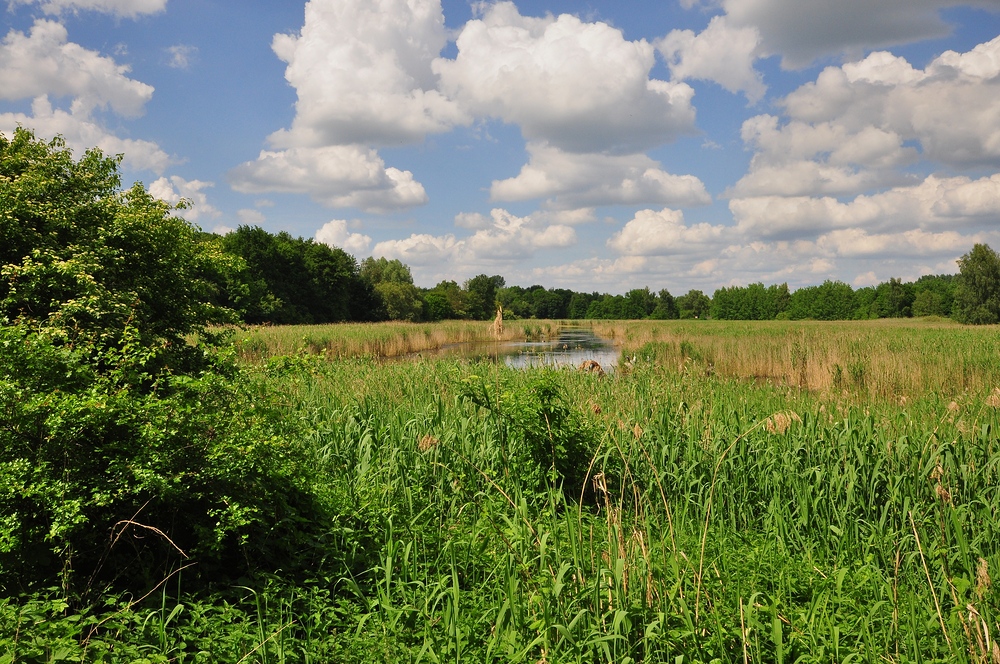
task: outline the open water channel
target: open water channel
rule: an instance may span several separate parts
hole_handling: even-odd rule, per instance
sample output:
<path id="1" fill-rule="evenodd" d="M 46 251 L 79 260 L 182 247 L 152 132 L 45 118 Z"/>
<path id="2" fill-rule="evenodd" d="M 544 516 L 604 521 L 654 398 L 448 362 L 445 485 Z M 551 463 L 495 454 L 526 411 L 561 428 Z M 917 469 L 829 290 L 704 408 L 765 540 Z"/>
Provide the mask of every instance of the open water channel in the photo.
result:
<path id="1" fill-rule="evenodd" d="M 597 362 L 604 371 L 613 370 L 619 361 L 620 352 L 610 341 L 597 336 L 588 328 L 567 326 L 559 329 L 557 334 L 541 341 L 509 342 L 483 342 L 452 344 L 435 351 L 424 351 L 423 356 L 446 357 L 460 357 L 472 359 L 492 359 L 514 368 L 580 366 L 584 361 L 591 360 Z"/>

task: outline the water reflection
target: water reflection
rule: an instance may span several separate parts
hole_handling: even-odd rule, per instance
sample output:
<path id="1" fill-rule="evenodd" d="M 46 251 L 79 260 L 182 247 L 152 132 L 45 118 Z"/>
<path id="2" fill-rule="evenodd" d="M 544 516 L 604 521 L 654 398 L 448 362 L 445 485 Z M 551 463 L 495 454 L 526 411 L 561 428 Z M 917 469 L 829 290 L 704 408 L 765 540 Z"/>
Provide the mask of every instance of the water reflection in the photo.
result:
<path id="1" fill-rule="evenodd" d="M 543 341 L 468 343 L 447 346 L 434 353 L 439 357 L 461 357 L 473 359 L 492 359 L 514 368 L 579 366 L 587 360 L 596 361 L 606 372 L 617 365 L 620 353 L 611 342 L 596 336 L 590 329 L 577 327 L 562 327 L 555 338 Z"/>

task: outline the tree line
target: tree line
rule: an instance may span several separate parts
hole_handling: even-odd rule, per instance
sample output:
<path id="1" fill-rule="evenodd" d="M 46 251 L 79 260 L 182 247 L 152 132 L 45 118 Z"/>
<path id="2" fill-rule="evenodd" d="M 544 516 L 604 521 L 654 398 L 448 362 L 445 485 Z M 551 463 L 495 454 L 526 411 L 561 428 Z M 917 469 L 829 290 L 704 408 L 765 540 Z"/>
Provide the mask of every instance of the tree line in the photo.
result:
<path id="1" fill-rule="evenodd" d="M 245 323 L 298 324 L 391 320 L 434 321 L 449 319 L 487 320 L 493 318 L 499 305 L 507 319 L 678 319 L 709 318 L 723 320 L 851 320 L 940 316 L 970 323 L 994 323 L 1000 321 L 1000 257 L 986 245 L 976 245 L 959 263 L 959 275 L 926 275 L 910 283 L 894 278 L 880 284 L 856 289 L 842 281 L 832 281 L 791 291 L 787 284 L 732 286 L 717 289 L 711 296 L 694 289 L 676 297 L 666 289 L 638 288 L 621 295 L 556 288 L 508 286 L 503 276 L 480 274 L 462 283 L 447 279 L 428 289 L 415 286 L 410 268 L 397 259 L 367 258 L 359 262 L 344 250 L 282 232 L 274 234 L 256 226 L 242 226 L 223 237 L 202 233 L 201 241 L 232 257 L 238 269 L 216 274 L 217 304 L 235 310 Z"/>

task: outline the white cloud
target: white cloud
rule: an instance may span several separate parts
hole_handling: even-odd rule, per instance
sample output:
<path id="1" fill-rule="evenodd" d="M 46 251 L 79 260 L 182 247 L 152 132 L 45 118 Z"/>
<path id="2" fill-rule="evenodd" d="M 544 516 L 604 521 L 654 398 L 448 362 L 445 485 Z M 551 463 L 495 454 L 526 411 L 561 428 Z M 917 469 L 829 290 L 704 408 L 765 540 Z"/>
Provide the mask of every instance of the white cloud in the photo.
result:
<path id="1" fill-rule="evenodd" d="M 902 257 L 909 258 L 932 255 L 951 255 L 967 251 L 973 242 L 972 238 L 953 231 L 929 232 L 919 229 L 914 229 L 900 233 L 879 233 L 871 234 L 862 229 L 853 228 L 833 231 L 818 238 L 816 242 L 817 248 L 830 255 L 838 257 L 875 257 L 883 259 L 890 257 Z"/>
<path id="2" fill-rule="evenodd" d="M 440 132 L 469 120 L 454 103 L 439 92 L 430 66 L 447 42 L 440 0 L 311 0 L 306 4 L 304 25 L 298 35 L 277 34 L 271 46 L 280 59 L 288 64 L 285 77 L 297 91 L 296 115 L 290 129 L 274 133 L 270 139 L 274 147 L 307 147 L 354 144 L 389 145 L 422 140 L 427 133 Z"/>
<path id="3" fill-rule="evenodd" d="M 490 219 L 480 213 L 473 213 L 461 212 L 456 215 L 454 221 L 457 227 L 474 230 L 488 228 L 490 224 Z"/>
<path id="4" fill-rule="evenodd" d="M 633 256 L 645 256 L 702 255 L 706 252 L 713 253 L 724 247 L 728 240 L 726 226 L 713 226 L 704 222 L 690 226 L 685 225 L 682 211 L 666 208 L 660 211 L 648 210 L 641 210 L 617 233 L 608 240 L 607 245 L 618 253 Z"/>
<path id="5" fill-rule="evenodd" d="M 140 116 L 153 93 L 152 87 L 127 76 L 129 68 L 95 52 L 68 41 L 66 28 L 56 21 L 37 19 L 28 35 L 11 29 L 0 44 L 0 99 L 17 100 L 47 95 L 73 97 L 73 114 L 88 113 L 97 107 L 109 107 L 119 114 L 128 117 Z"/>
<path id="6" fill-rule="evenodd" d="M 92 147 L 98 147 L 107 155 L 124 154 L 124 165 L 137 169 L 147 169 L 159 174 L 177 162 L 151 141 L 122 138 L 110 133 L 94 121 L 82 110 L 69 113 L 53 108 L 48 98 L 43 96 L 33 100 L 31 115 L 20 113 L 0 113 L 0 131 L 11 136 L 18 125 L 30 128 L 40 137 L 63 136 L 68 146 L 79 154 Z"/>
<path id="7" fill-rule="evenodd" d="M 244 193 L 278 192 L 307 194 L 315 200 L 330 207 L 355 207 L 368 211 L 378 212 L 409 207 L 425 203 L 427 199 L 423 186 L 414 180 L 411 172 L 386 167 L 375 150 L 352 145 L 314 148 L 293 148 L 281 151 L 262 151 L 256 161 L 244 163 L 230 171 L 229 180 L 235 190 Z"/>
<path id="8" fill-rule="evenodd" d="M 767 91 L 761 76 L 753 67 L 760 42 L 760 36 L 756 28 L 752 26 L 733 28 L 725 16 L 717 16 L 712 18 L 707 28 L 697 35 L 691 30 L 673 30 L 655 45 L 666 60 L 673 78 L 677 80 L 698 79 L 714 81 L 732 93 L 744 92 L 751 103 L 759 101 Z"/>
<path id="9" fill-rule="evenodd" d="M 150 195 L 173 205 L 180 203 L 182 199 L 188 203 L 188 207 L 177 211 L 178 215 L 191 222 L 196 222 L 206 217 L 215 219 L 221 215 L 220 211 L 208 203 L 207 196 L 203 190 L 212 187 L 215 183 L 198 180 L 188 180 L 176 175 L 169 178 L 162 177 L 151 183 L 148 188 Z"/>
<path id="10" fill-rule="evenodd" d="M 486 7 L 482 17 L 465 23 L 457 39 L 458 56 L 453 60 L 437 59 L 433 65 L 441 80 L 441 89 L 476 114 L 518 124 L 527 140 L 571 152 L 638 152 L 694 131 L 693 90 L 685 83 L 667 82 L 648 78 L 655 61 L 654 47 L 644 40 L 633 42 L 625 40 L 620 30 L 600 22 L 586 23 L 568 14 L 538 18 L 522 16 L 512 2 L 500 2 Z"/>
<path id="11" fill-rule="evenodd" d="M 241 209 L 236 212 L 240 225 L 249 226 L 261 226 L 266 220 L 265 215 L 258 210 L 252 209 Z"/>
<path id="12" fill-rule="evenodd" d="M 69 11 L 91 10 L 111 14 L 122 17 L 133 18 L 146 14 L 154 14 L 164 11 L 168 0 L 8 0 L 11 5 L 21 4 L 26 5 L 37 4 L 48 14 L 57 14 Z"/>
<path id="13" fill-rule="evenodd" d="M 924 70 L 915 69 L 904 59 L 885 52 L 876 52 L 859 61 L 824 69 L 814 82 L 805 84 L 780 101 L 789 119 L 783 123 L 774 115 L 760 115 L 743 122 L 742 140 L 755 151 L 748 173 L 727 192 L 731 196 L 782 196 L 847 195 L 906 183 L 907 177 L 900 168 L 924 159 L 954 167 L 1000 166 L 1000 36 L 963 54 L 948 51 L 932 61 Z"/>
<path id="14" fill-rule="evenodd" d="M 348 223 L 344 220 L 331 220 L 322 226 L 315 234 L 316 241 L 332 247 L 340 248 L 353 255 L 367 255 L 372 240 L 370 236 L 352 232 L 348 228 Z"/>
<path id="15" fill-rule="evenodd" d="M 387 212 L 426 203 L 426 192 L 410 171 L 387 167 L 373 147 L 418 142 L 430 133 L 444 132 L 471 119 L 439 90 L 431 65 L 448 41 L 440 0 L 311 0 L 306 4 L 304 25 L 297 35 L 275 34 L 272 49 L 287 65 L 285 76 L 297 93 L 296 112 L 290 128 L 274 132 L 267 138 L 274 150 L 263 150 L 257 160 L 238 166 L 228 174 L 234 189 L 243 192 L 301 192 L 330 207 L 353 207 L 372 212 Z"/>
<path id="16" fill-rule="evenodd" d="M 188 69 L 191 65 L 198 52 L 198 48 L 191 45 L 178 44 L 167 48 L 166 52 L 168 56 L 168 66 L 172 68 L 181 69 Z"/>
<path id="17" fill-rule="evenodd" d="M 729 21 L 735 26 L 754 27 L 759 30 L 762 40 L 762 50 L 765 55 L 781 54 L 783 67 L 801 68 L 824 56 L 854 53 L 862 50 L 912 42 L 928 38 L 945 36 L 951 31 L 940 15 L 940 10 L 957 5 L 974 5 L 996 9 L 996 3 L 988 0 L 819 0 L 722 0 Z"/>
<path id="18" fill-rule="evenodd" d="M 390 240 L 377 243 L 372 252 L 373 256 L 391 258 L 398 258 L 408 265 L 419 267 L 433 266 L 438 268 L 446 261 L 451 260 L 455 252 L 458 241 L 453 234 L 447 234 L 443 236 L 435 236 L 428 234 L 413 234 L 406 238 L 398 240 Z"/>
<path id="19" fill-rule="evenodd" d="M 547 206 L 554 209 L 575 209 L 594 206 L 620 204 L 630 205 L 647 204 L 665 204 L 681 206 L 705 205 L 711 201 L 702 181 L 691 175 L 674 175 L 663 171 L 658 163 L 644 155 L 573 154 L 548 145 L 528 143 L 527 149 L 531 158 L 516 177 L 494 181 L 491 187 L 491 199 L 499 201 L 519 201 L 547 197 Z"/>
<path id="20" fill-rule="evenodd" d="M 919 229 L 980 228 L 995 227 L 1000 214 L 1000 174 L 975 180 L 962 176 L 949 178 L 930 176 L 917 185 L 893 188 L 887 191 L 871 195 L 860 195 L 845 203 L 833 197 L 794 197 L 766 196 L 735 199 L 730 202 L 730 209 L 740 230 L 749 237 L 780 239 L 814 236 L 834 229 L 861 228 L 900 231 Z"/>
<path id="21" fill-rule="evenodd" d="M 545 215 L 518 217 L 503 209 L 492 209 L 488 219 L 484 216 L 464 215 L 463 219 L 476 224 L 479 228 L 470 236 L 458 240 L 453 233 L 440 236 L 426 234 L 414 234 L 407 238 L 380 242 L 375 245 L 371 255 L 399 259 L 415 268 L 415 275 L 441 279 L 445 273 L 473 273 L 480 271 L 484 262 L 492 263 L 495 269 L 511 268 L 536 254 L 539 250 L 567 248 L 577 242 L 576 231 L 569 225 L 547 222 Z"/>
<path id="22" fill-rule="evenodd" d="M 576 243 L 576 233 L 572 227 L 561 224 L 546 225 L 538 222 L 532 217 L 518 217 L 502 209 L 491 210 L 492 226 L 478 231 L 465 241 L 465 247 L 475 259 L 516 259 L 529 257 L 539 249 L 565 248 Z"/>

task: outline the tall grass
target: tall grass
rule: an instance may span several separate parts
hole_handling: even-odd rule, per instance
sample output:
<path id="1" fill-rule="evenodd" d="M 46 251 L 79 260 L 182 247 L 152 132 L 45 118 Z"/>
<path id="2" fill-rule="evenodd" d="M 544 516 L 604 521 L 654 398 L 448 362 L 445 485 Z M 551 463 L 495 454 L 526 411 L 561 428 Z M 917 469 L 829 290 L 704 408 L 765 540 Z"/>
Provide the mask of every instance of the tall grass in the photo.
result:
<path id="1" fill-rule="evenodd" d="M 216 661 L 487 662 L 1000 662 L 1000 597 L 991 580 L 1000 568 L 1000 400 L 994 392 L 996 363 L 989 350 L 997 332 L 931 324 L 726 324 L 698 321 L 601 327 L 637 357 L 608 376 L 548 368 L 517 371 L 490 362 L 416 360 L 384 364 L 369 356 L 332 360 L 333 352 L 274 358 L 255 366 L 256 379 L 284 396 L 286 417 L 302 421 L 325 496 L 342 507 L 340 520 L 327 526 L 331 563 L 299 587 L 277 578 L 204 602 L 164 596 L 143 624 L 150 633 L 148 650 L 181 661 L 201 661 L 195 650 L 219 643 Z M 865 380 L 838 386 L 820 381 L 839 364 L 850 373 L 852 352 L 863 362 Z M 552 447 L 552 460 L 525 452 L 539 442 Z M 0 624 L 10 620 L 11 610 L 0 604 Z M 907 361 L 920 379 L 905 381 Z"/>
<path id="2" fill-rule="evenodd" d="M 235 344 L 238 352 L 246 361 L 258 361 L 269 356 L 294 354 L 302 352 L 325 354 L 331 359 L 362 356 L 381 357 L 394 357 L 440 348 L 449 344 L 488 341 L 510 341 L 549 336 L 558 326 L 550 321 L 534 321 L 522 324 L 509 323 L 498 330 L 492 322 L 474 321 L 447 321 L 440 323 L 348 323 L 324 325 L 261 326 L 235 331 Z"/>
<path id="3" fill-rule="evenodd" d="M 1000 605 L 987 577 L 1000 566 L 998 410 L 973 394 L 957 405 L 935 393 L 917 395 L 902 406 L 889 400 L 870 404 L 775 386 L 755 386 L 650 363 L 605 379 L 569 371 L 555 373 L 580 426 L 594 440 L 594 456 L 576 461 L 589 469 L 589 497 L 582 502 L 553 484 L 541 491 L 503 461 L 504 446 L 517 443 L 517 422 L 539 375 L 492 366 L 425 362 L 385 366 L 358 361 L 320 367 L 298 384 L 300 415 L 315 420 L 317 460 L 350 491 L 350 500 L 381 516 L 379 563 L 353 586 L 369 617 L 399 650 L 395 655 L 415 661 L 690 661 L 994 660 Z M 504 416 L 472 406 L 459 397 L 468 381 L 483 383 Z"/>
<path id="4" fill-rule="evenodd" d="M 862 397 L 905 400 L 931 391 L 956 397 L 967 392 L 986 393 L 1000 386 L 1000 329 L 994 326 L 970 327 L 943 320 L 886 319 L 873 321 L 828 322 L 806 321 L 733 322 L 729 321 L 685 321 L 593 322 L 595 333 L 614 339 L 630 354 L 647 344 L 656 361 L 681 372 L 695 370 L 771 384 L 790 385 L 819 392 L 836 393 L 849 392 Z"/>

